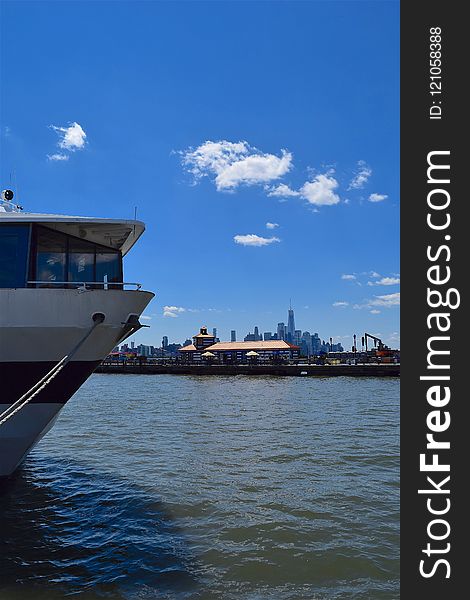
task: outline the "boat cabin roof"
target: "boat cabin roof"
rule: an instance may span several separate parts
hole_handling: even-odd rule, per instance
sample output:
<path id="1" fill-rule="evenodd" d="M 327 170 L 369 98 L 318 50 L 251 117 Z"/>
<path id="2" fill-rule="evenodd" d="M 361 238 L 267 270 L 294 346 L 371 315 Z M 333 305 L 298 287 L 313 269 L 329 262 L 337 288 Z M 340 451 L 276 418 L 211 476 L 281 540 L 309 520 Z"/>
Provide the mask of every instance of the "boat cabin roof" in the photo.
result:
<path id="1" fill-rule="evenodd" d="M 27 224 L 31 223 L 42 224 L 52 229 L 105 246 L 119 250 L 125 255 L 144 232 L 145 226 L 142 221 L 75 216 L 13 212 L 0 212 L 0 223 L 21 224 Z"/>

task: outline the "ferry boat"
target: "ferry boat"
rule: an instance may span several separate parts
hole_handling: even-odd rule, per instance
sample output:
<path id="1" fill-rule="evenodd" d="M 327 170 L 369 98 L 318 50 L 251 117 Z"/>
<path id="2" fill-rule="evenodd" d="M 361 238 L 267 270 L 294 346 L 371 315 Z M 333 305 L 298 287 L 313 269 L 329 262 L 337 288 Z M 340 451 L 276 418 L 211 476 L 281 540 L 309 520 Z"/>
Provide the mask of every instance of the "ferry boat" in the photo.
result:
<path id="1" fill-rule="evenodd" d="M 142 327 L 138 319 L 155 294 L 142 290 L 140 285 L 124 283 L 122 260 L 143 233 L 146 226 L 140 221 L 27 213 L 13 203 L 13 192 L 5 190 L 0 201 L 0 477 L 10 475 L 53 425 L 64 405 L 114 347 Z"/>

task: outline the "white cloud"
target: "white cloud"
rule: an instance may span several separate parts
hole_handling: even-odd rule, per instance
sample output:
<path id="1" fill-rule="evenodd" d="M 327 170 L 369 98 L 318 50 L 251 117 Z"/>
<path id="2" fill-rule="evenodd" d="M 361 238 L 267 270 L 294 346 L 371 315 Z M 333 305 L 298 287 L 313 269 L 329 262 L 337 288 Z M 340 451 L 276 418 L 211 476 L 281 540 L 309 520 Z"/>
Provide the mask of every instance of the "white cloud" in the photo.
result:
<path id="1" fill-rule="evenodd" d="M 334 171 L 330 169 L 325 173 L 316 175 L 311 181 L 306 181 L 299 190 L 292 189 L 287 183 L 270 184 L 280 179 L 290 171 L 293 165 L 293 158 L 291 153 L 284 149 L 280 150 L 280 155 L 263 152 L 252 146 L 246 141 L 232 142 L 226 140 L 214 141 L 208 140 L 195 149 L 191 147 L 178 153 L 181 157 L 181 162 L 184 169 L 193 176 L 195 184 L 203 177 L 209 177 L 214 183 L 218 191 L 234 191 L 239 185 L 257 185 L 264 184 L 264 190 L 268 196 L 281 198 L 296 197 L 301 197 L 314 206 L 321 206 L 334 205 L 340 203 L 340 196 L 334 191 L 339 187 L 339 183 L 333 176 Z"/>
<path id="2" fill-rule="evenodd" d="M 196 181 L 205 176 L 213 176 L 217 191 L 226 190 L 233 190 L 242 184 L 251 185 L 271 182 L 285 175 L 292 168 L 292 154 L 285 150 L 281 150 L 281 156 L 265 153 L 249 145 L 247 141 L 233 142 L 222 140 L 217 142 L 207 141 L 195 149 L 191 148 L 178 153 L 182 156 L 182 163 L 184 168 L 193 175 Z"/>
<path id="3" fill-rule="evenodd" d="M 280 242 L 280 239 L 276 237 L 267 238 L 259 236 L 255 234 L 247 234 L 245 235 L 235 235 L 233 239 L 234 239 L 235 243 L 246 246 L 263 246 L 268 245 L 275 242 Z"/>
<path id="4" fill-rule="evenodd" d="M 374 306 L 389 307 L 396 306 L 400 304 L 400 292 L 384 295 L 375 296 L 374 299 L 368 301 L 368 306 Z"/>
<path id="5" fill-rule="evenodd" d="M 400 284 L 400 279 L 397 277 L 382 277 L 381 279 L 375 282 L 368 282 L 368 285 L 381 285 L 385 286 L 396 285 Z"/>
<path id="6" fill-rule="evenodd" d="M 270 187 L 265 187 L 268 196 L 281 197 L 297 197 L 301 195 L 300 192 L 294 190 L 284 183 L 281 183 L 276 186 Z"/>
<path id="7" fill-rule="evenodd" d="M 82 127 L 77 122 L 73 122 L 69 127 L 60 127 L 52 125 L 50 127 L 56 131 L 60 138 L 58 145 L 61 148 L 70 152 L 81 149 L 85 146 L 86 140 L 86 134 Z"/>
<path id="8" fill-rule="evenodd" d="M 380 278 L 381 276 L 380 274 L 374 271 L 372 271 L 369 273 L 370 277 L 376 278 Z"/>
<path id="9" fill-rule="evenodd" d="M 276 223 L 267 222 L 266 224 L 266 228 L 271 230 L 276 228 L 280 226 L 278 225 L 280 224 Z"/>
<path id="10" fill-rule="evenodd" d="M 340 202 L 340 198 L 334 191 L 339 185 L 336 179 L 329 173 L 316 175 L 313 181 L 307 182 L 300 188 L 301 196 L 311 204 L 318 206 L 329 205 L 333 205 Z"/>
<path id="11" fill-rule="evenodd" d="M 358 162 L 358 168 L 354 176 L 349 185 L 348 189 L 362 189 L 369 179 L 372 174 L 372 170 L 368 164 L 362 160 Z"/>
<path id="12" fill-rule="evenodd" d="M 349 302 L 343 301 L 337 301 L 332 304 L 333 307 L 345 307 L 349 305 Z"/>
<path id="13" fill-rule="evenodd" d="M 341 277 L 342 280 L 356 280 L 356 276 L 353 274 L 343 274 Z"/>
<path id="14" fill-rule="evenodd" d="M 282 150 L 282 158 L 272 155 L 261 155 L 249 156 L 242 160 L 232 164 L 216 177 L 216 184 L 218 189 L 227 189 L 234 188 L 243 183 L 250 185 L 277 179 L 283 175 L 289 170 L 291 162 L 292 155 Z"/>
<path id="15" fill-rule="evenodd" d="M 216 313 L 224 312 L 219 309 L 215 308 L 193 308 L 177 306 L 171 306 L 167 305 L 163 307 L 163 317 L 170 317 L 174 318 L 178 317 L 181 313 L 190 313 L 213 312 L 218 312 Z M 147 317 L 143 316 L 142 318 L 150 319 L 152 317 Z M 232 309 L 227 309 L 225 310 L 229 311 Z M 153 314 L 152 316 L 158 316 Z"/>
<path id="16" fill-rule="evenodd" d="M 152 316 L 146 315 L 141 315 L 140 319 L 147 320 L 151 320 L 152 318 Z"/>
<path id="17" fill-rule="evenodd" d="M 174 318 L 178 317 L 178 315 L 184 312 L 188 309 L 182 307 L 172 306 L 164 306 L 163 309 L 163 317 L 170 317 Z"/>
<path id="18" fill-rule="evenodd" d="M 389 308 L 401 305 L 400 304 L 400 292 L 390 294 L 374 296 L 374 298 L 365 300 L 363 304 L 354 304 L 352 309 L 359 309 L 370 308 L 374 309 L 381 308 Z"/>
<path id="19" fill-rule="evenodd" d="M 373 314 L 380 314 L 381 312 L 381 311 L 377 309 L 374 309 L 370 310 L 370 313 Z"/>
<path id="20" fill-rule="evenodd" d="M 372 193 L 368 198 L 370 202 L 380 202 L 387 199 L 388 197 L 388 195 L 380 194 L 376 193 Z"/>
<path id="21" fill-rule="evenodd" d="M 53 161 L 65 161 L 69 160 L 69 155 L 64 154 L 60 153 L 55 153 L 57 154 L 47 155 L 48 160 Z"/>

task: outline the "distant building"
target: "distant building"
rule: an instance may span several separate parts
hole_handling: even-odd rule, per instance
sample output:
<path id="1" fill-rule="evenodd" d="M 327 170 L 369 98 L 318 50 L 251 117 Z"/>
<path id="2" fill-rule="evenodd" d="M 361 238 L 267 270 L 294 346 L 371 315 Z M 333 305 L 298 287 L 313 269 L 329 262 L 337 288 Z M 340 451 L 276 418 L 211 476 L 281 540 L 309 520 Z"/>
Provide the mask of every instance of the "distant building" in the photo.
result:
<path id="1" fill-rule="evenodd" d="M 321 341 L 319 337 L 318 333 L 315 332 L 312 336 L 311 338 L 312 350 L 312 354 L 317 356 L 320 352 L 321 348 Z"/>
<path id="2" fill-rule="evenodd" d="M 208 338 L 204 332 L 208 328 L 201 328 L 201 333 L 193 337 L 195 343 L 189 346 L 183 347 L 179 349 L 179 353 L 183 360 L 190 362 L 201 362 L 205 360 L 212 360 L 224 364 L 231 364 L 253 362 L 271 362 L 275 363 L 298 358 L 299 354 L 299 348 L 282 340 L 273 340 L 265 341 L 257 340 L 238 342 L 220 342 L 207 345 Z M 248 334 L 253 336 L 256 334 Z"/>
<path id="3" fill-rule="evenodd" d="M 151 356 L 151 347 L 149 346 L 144 345 L 140 344 L 141 345 L 137 346 L 137 355 L 139 356 L 143 356 L 147 357 Z"/>
<path id="4" fill-rule="evenodd" d="M 217 328 L 213 328 L 212 333 L 213 333 L 213 337 L 216 338 L 217 338 Z"/>
<path id="5" fill-rule="evenodd" d="M 200 332 L 193 337 L 193 343 L 185 346 L 179 349 L 183 356 L 190 356 L 192 361 L 197 362 L 202 360 L 201 357 L 203 353 L 207 351 L 207 349 L 215 343 L 215 337 L 209 334 L 206 326 L 200 328 Z"/>
<path id="6" fill-rule="evenodd" d="M 190 339 L 186 339 L 184 343 L 183 342 L 183 347 L 185 347 L 192 344 L 192 340 Z"/>
<path id="7" fill-rule="evenodd" d="M 165 349 L 168 347 L 168 338 L 167 336 L 163 336 L 162 343 L 162 348 Z"/>
<path id="8" fill-rule="evenodd" d="M 294 332 L 293 343 L 296 345 L 300 346 L 302 333 L 301 330 L 295 330 Z"/>
<path id="9" fill-rule="evenodd" d="M 278 323 L 277 330 L 277 339 L 280 340 L 285 340 L 286 338 L 286 328 L 284 323 L 282 322 L 280 323 Z"/>
<path id="10" fill-rule="evenodd" d="M 262 337 L 259 333 L 259 328 L 255 325 L 254 332 L 254 333 L 249 332 L 244 338 L 244 342 L 251 341 L 261 341 Z"/>
<path id="11" fill-rule="evenodd" d="M 310 333 L 306 331 L 302 333 L 301 342 L 301 350 L 303 355 L 307 356 L 311 356 L 313 353 L 312 341 L 312 337 Z"/>
<path id="12" fill-rule="evenodd" d="M 263 336 L 263 340 L 266 341 L 268 341 L 272 339 L 272 333 L 270 332 L 264 332 Z"/>
<path id="13" fill-rule="evenodd" d="M 295 333 L 295 326 L 294 311 L 291 306 L 288 311 L 287 337 L 287 341 L 292 343 L 294 339 Z"/>
<path id="14" fill-rule="evenodd" d="M 236 332 L 235 330 L 231 330 L 231 342 L 235 342 L 236 340 Z"/>
<path id="15" fill-rule="evenodd" d="M 165 350 L 167 355 L 173 356 L 177 355 L 177 353 L 181 347 L 181 345 L 180 344 L 172 343 L 173 344 L 168 344 L 168 345 Z"/>

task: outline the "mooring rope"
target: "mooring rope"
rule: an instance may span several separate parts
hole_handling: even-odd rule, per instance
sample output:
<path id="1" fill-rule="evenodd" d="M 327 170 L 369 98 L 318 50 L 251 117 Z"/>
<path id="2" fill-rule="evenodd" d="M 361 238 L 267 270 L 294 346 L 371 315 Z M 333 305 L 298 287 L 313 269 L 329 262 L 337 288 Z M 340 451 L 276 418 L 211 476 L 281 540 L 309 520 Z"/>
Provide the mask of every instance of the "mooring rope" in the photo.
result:
<path id="1" fill-rule="evenodd" d="M 104 315 L 100 313 L 96 313 L 93 317 L 94 322 L 92 326 L 85 335 L 73 349 L 65 356 L 44 376 L 30 389 L 22 396 L 5 410 L 0 416 L 0 427 L 25 406 L 35 397 L 51 382 L 73 357 L 79 349 L 88 338 L 97 326 L 101 324 L 105 319 Z"/>

